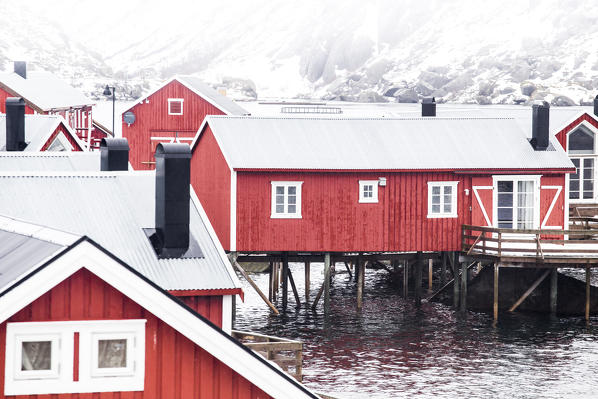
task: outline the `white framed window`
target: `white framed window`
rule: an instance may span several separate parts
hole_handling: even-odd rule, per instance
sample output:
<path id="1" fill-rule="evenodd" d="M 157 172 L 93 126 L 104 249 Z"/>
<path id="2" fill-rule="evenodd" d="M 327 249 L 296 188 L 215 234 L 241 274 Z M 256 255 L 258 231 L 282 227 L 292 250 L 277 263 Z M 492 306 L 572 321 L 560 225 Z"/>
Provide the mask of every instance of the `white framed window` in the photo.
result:
<path id="1" fill-rule="evenodd" d="M 145 320 L 140 319 L 132 320 L 110 320 L 7 323 L 5 367 L 5 395 L 22 395 L 93 392 L 140 391 L 144 390 L 145 354 Z M 78 358 L 78 363 L 73 362 Z"/>
<path id="2" fill-rule="evenodd" d="M 359 180 L 359 203 L 378 203 L 378 180 Z"/>
<path id="3" fill-rule="evenodd" d="M 301 190 L 303 182 L 292 181 L 271 181 L 271 218 L 301 218 Z"/>
<path id="4" fill-rule="evenodd" d="M 572 162 L 576 168 L 576 172 L 570 175 L 569 182 L 569 198 L 575 202 L 590 202 L 594 201 L 595 193 L 595 187 L 596 141 L 596 128 L 584 120 L 579 126 L 567 134 L 567 149 Z"/>
<path id="5" fill-rule="evenodd" d="M 453 181 L 451 182 L 428 182 L 428 218 L 452 218 L 457 217 L 457 191 L 458 181 Z"/>
<path id="6" fill-rule="evenodd" d="M 46 151 L 56 151 L 54 152 L 73 151 L 73 147 L 63 133 L 59 133 L 57 136 L 48 147 Z"/>
<path id="7" fill-rule="evenodd" d="M 533 229 L 538 227 L 539 223 L 539 192 L 540 176 L 493 176 L 494 196 L 494 225 L 499 228 L 518 229 Z"/>
<path id="8" fill-rule="evenodd" d="M 176 98 L 170 98 L 166 101 L 168 101 L 168 115 L 183 115 L 183 105 L 184 99 Z"/>

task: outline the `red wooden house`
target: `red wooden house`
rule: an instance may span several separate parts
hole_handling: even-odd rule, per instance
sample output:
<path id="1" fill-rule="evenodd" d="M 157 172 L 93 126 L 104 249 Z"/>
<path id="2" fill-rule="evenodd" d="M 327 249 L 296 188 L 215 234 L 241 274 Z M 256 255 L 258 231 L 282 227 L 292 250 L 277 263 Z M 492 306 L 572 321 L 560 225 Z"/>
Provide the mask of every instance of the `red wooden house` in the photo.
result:
<path id="1" fill-rule="evenodd" d="M 0 150 L 33 152 L 42 151 L 86 151 L 86 145 L 77 136 L 73 130 L 60 115 L 25 115 L 26 106 L 23 100 L 19 98 L 9 98 L 6 103 L 7 115 L 0 114 Z"/>
<path id="2" fill-rule="evenodd" d="M 452 118 L 366 119 L 224 117 L 208 116 L 193 144 L 192 184 L 226 250 L 245 252 L 297 251 L 460 251 L 461 224 L 468 224 L 509 228 L 563 228 L 566 224 L 566 176 L 574 169 L 555 139 L 549 139 L 547 111 L 539 116 L 547 122 L 534 130 L 533 138 L 520 128 L 516 121 L 508 118 Z"/>
<path id="3" fill-rule="evenodd" d="M 104 247 L 88 237 L 0 216 L 0 351 L 0 397 L 55 398 L 219 398 L 223 399 L 318 398 L 313 393 L 265 359 L 237 342 L 207 319 L 174 298 L 137 270 Z"/>
<path id="4" fill-rule="evenodd" d="M 81 92 L 49 72 L 41 71 L 27 71 L 25 62 L 14 62 L 14 72 L 6 72 L 0 73 L 0 112 L 5 113 L 5 100 L 9 97 L 22 97 L 26 104 L 25 113 L 34 114 L 60 115 L 82 140 L 89 145 L 90 133 L 92 129 L 92 110 L 93 102 L 84 96 Z"/>
<path id="5" fill-rule="evenodd" d="M 155 148 L 159 143 L 178 142 L 190 144 L 199 127 L 207 115 L 248 115 L 247 111 L 228 98 L 220 94 L 196 77 L 190 76 L 177 76 L 167 81 L 163 85 L 137 101 L 137 103 L 123 113 L 122 137 L 128 138 L 131 149 L 131 164 L 134 169 L 153 169 Z"/>

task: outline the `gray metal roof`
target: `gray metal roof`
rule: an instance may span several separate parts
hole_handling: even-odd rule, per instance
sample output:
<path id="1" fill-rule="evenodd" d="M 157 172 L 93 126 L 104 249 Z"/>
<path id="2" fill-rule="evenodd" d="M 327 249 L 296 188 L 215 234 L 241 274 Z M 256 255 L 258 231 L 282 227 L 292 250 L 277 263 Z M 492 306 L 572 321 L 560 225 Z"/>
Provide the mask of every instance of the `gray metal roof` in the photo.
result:
<path id="1" fill-rule="evenodd" d="M 357 170 L 392 169 L 396 170 L 439 169 L 520 169 L 573 168 L 571 162 L 556 140 L 552 139 L 552 148 L 548 151 L 534 151 L 528 140 L 527 135 L 514 118 L 442 118 L 438 117 L 394 119 L 380 118 L 295 118 L 208 116 L 207 120 L 230 167 L 237 169 L 314 169 Z"/>
<path id="2" fill-rule="evenodd" d="M 28 144 L 24 151 L 39 151 L 47 141 L 58 126 L 60 122 L 64 120 L 60 115 L 37 115 L 25 115 L 25 140 Z M 0 114 L 0 150 L 4 150 L 6 145 L 6 114 Z M 74 139 L 79 140 L 73 135 Z M 64 126 L 69 129 L 67 125 Z M 82 143 L 79 145 L 83 147 Z"/>
<path id="3" fill-rule="evenodd" d="M 70 234 L 6 217 L 0 215 L 0 287 L 5 287 L 29 272 L 36 266 L 60 252 L 76 241 L 80 237 Z"/>
<path id="4" fill-rule="evenodd" d="M 168 290 L 239 289 L 240 284 L 229 262 L 224 257 L 219 243 L 209 232 L 195 203 L 190 200 L 190 231 L 202 250 L 204 258 L 178 259 L 158 259 L 148 239 L 142 229 L 154 227 L 155 177 L 154 172 L 115 172 L 70 174 L 64 173 L 41 174 L 37 173 L 0 173 L 0 214 L 68 231 L 81 236 L 86 235 L 163 288 Z"/>
<path id="5" fill-rule="evenodd" d="M 25 79 L 13 72 L 4 72 L 0 73 L 0 83 L 8 87 L 19 95 L 45 111 L 53 109 L 58 109 L 88 105 L 93 105 L 93 101 L 89 99 L 80 91 L 49 72 L 43 71 L 27 71 L 27 78 Z"/>
<path id="6" fill-rule="evenodd" d="M 43 152 L 0 152 L 0 171 L 36 172 L 46 172 L 53 171 L 58 172 L 81 171 L 99 171 L 100 167 L 100 152 L 51 152 L 45 151 Z"/>
<path id="7" fill-rule="evenodd" d="M 249 112 L 240 106 L 231 99 L 220 94 L 210 86 L 197 77 L 191 76 L 177 76 L 176 79 L 216 106 L 224 112 L 230 115 L 236 115 L 240 116 L 249 114 Z"/>

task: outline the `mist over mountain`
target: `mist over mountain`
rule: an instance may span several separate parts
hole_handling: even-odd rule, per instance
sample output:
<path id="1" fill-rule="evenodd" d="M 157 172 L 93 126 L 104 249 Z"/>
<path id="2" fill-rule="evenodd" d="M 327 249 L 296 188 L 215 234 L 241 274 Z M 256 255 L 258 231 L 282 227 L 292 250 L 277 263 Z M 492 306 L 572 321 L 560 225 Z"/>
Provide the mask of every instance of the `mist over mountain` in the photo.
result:
<path id="1" fill-rule="evenodd" d="M 0 69 L 11 69 L 10 60 L 26 59 L 33 68 L 47 69 L 61 76 L 93 97 L 100 96 L 102 85 L 116 83 L 121 98 L 133 98 L 174 74 L 195 74 L 215 86 L 225 86 L 232 97 L 248 99 L 272 97 L 334 99 L 369 102 L 374 101 L 414 102 L 423 96 L 436 96 L 440 101 L 484 104 L 523 102 L 544 99 L 555 105 L 568 105 L 588 101 L 598 93 L 598 10 L 593 1 L 573 0 L 446 1 L 385 0 L 369 1 L 274 1 L 270 0 L 202 2 L 182 0 L 164 1 L 96 1 L 55 0 L 51 2 L 2 0 L 0 4 Z"/>

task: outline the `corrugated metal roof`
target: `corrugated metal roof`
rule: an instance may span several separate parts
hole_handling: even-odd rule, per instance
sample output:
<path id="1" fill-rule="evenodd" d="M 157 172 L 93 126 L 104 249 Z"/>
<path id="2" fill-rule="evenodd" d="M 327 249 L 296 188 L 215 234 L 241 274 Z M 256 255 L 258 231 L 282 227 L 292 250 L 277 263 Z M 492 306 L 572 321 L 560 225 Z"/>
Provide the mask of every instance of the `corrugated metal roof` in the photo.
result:
<path id="1" fill-rule="evenodd" d="M 28 144 L 24 151 L 39 151 L 47 141 L 51 135 L 56 129 L 60 122 L 64 120 L 60 115 L 25 115 L 25 142 Z M 0 114 L 0 150 L 4 150 L 6 145 L 6 114 Z"/>
<path id="2" fill-rule="evenodd" d="M 0 152 L 0 171 L 36 172 L 48 172 L 53 171 L 57 172 L 84 171 L 99 171 L 100 167 L 100 152 L 46 152 Z"/>
<path id="3" fill-rule="evenodd" d="M 386 169 L 406 170 L 429 169 L 519 169 L 572 168 L 571 162 L 556 140 L 552 139 L 552 148 L 548 151 L 534 151 L 528 140 L 526 133 L 513 118 L 441 118 L 437 117 L 393 119 L 333 118 L 277 118 L 208 116 L 207 120 L 230 166 L 236 169 L 328 169 L 341 170 Z"/>
<path id="4" fill-rule="evenodd" d="M 191 76 L 177 76 L 176 79 L 190 88 L 223 111 L 230 115 L 236 115 L 240 116 L 249 114 L 249 112 L 240 106 L 231 99 L 220 94 L 210 86 L 197 77 Z"/>
<path id="5" fill-rule="evenodd" d="M 194 203 L 190 201 L 190 225 L 191 233 L 201 247 L 204 258 L 180 259 L 158 259 L 142 228 L 154 227 L 155 177 L 153 173 L 110 173 L 41 175 L 37 174 L 0 175 L 0 213 L 21 219 L 71 232 L 78 235 L 86 235 L 163 288 L 168 290 L 239 289 L 240 284 L 229 263 L 223 259 L 219 244 L 215 242 Z"/>
<path id="6" fill-rule="evenodd" d="M 13 72 L 6 72 L 0 73 L 0 82 L 18 94 L 45 111 L 53 109 L 57 109 L 81 106 L 86 105 L 92 105 L 94 102 L 89 99 L 80 91 L 49 72 L 43 71 L 27 71 L 27 77 L 25 80 L 19 75 Z"/>

